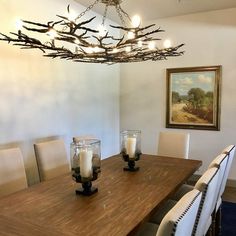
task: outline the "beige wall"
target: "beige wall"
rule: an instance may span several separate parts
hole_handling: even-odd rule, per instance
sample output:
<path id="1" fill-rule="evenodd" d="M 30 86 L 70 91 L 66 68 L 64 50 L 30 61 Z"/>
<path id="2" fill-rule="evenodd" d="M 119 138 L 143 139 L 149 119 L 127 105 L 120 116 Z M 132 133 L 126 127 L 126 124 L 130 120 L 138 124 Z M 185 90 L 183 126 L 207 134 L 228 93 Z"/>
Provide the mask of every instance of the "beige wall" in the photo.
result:
<path id="1" fill-rule="evenodd" d="M 41 51 L 25 51 L 7 44 L 6 42 L 0 42 L 0 146 L 11 145 L 19 145 L 22 149 L 29 185 L 38 182 L 38 176 L 33 148 L 33 143 L 46 137 L 59 136 L 65 140 L 69 155 L 69 144 L 73 135 L 93 134 L 102 140 L 102 154 L 103 158 L 119 152 L 119 65 L 111 66 L 76 63 L 71 61 L 64 61 L 57 59 L 51 59 L 43 57 Z M 72 9 L 77 10 L 79 14 L 85 8 L 71 1 L 57 0 L 42 0 L 38 1 L 26 0 L 14 1 L 16 0 L 0 0 L 0 31 L 6 33 L 14 30 L 16 18 L 47 22 L 55 19 L 55 14 L 64 14 L 69 3 Z"/>
<path id="2" fill-rule="evenodd" d="M 180 43 L 186 43 L 184 49 L 186 52 L 184 56 L 176 58 L 172 58 L 167 61 L 151 62 L 123 65 L 121 67 L 121 98 L 120 102 L 121 110 L 121 129 L 141 129 L 142 133 L 142 148 L 144 153 L 157 153 L 157 141 L 159 132 L 165 130 L 166 96 L 166 80 L 165 76 L 166 68 L 218 65 L 222 65 L 223 69 L 222 82 L 221 117 L 221 131 L 184 130 L 190 133 L 191 137 L 190 146 L 190 157 L 196 159 L 201 159 L 203 163 L 200 173 L 205 170 L 212 159 L 228 144 L 236 144 L 236 85 L 236 8 L 232 9 L 194 14 L 171 18 L 156 20 L 157 26 L 161 26 L 166 32 L 160 34 L 161 39 L 170 38 L 175 44 Z M 234 160 L 232 169 L 229 177 L 236 180 L 236 160 Z"/>

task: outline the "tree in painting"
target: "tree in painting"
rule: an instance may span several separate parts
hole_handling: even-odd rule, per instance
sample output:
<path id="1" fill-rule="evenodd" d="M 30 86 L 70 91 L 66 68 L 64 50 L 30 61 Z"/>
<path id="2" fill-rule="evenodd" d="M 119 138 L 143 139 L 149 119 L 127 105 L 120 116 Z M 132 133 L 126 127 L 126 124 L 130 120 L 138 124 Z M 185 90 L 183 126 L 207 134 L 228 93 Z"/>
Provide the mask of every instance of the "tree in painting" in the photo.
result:
<path id="1" fill-rule="evenodd" d="M 213 117 L 214 99 L 213 95 L 215 84 L 214 80 L 215 76 L 214 72 L 201 72 L 203 73 L 195 72 L 190 72 L 179 75 L 178 73 L 172 75 L 172 95 L 171 93 L 172 101 L 172 117 L 171 115 L 172 122 L 183 123 L 205 124 L 209 124 L 213 123 Z"/>

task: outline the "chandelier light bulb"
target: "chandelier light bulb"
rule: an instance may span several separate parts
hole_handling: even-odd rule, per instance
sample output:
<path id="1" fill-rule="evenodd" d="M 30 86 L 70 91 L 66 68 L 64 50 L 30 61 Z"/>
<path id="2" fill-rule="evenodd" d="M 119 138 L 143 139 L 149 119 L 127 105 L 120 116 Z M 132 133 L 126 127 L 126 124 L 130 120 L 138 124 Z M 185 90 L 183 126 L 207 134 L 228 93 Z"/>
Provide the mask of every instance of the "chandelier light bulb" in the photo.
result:
<path id="1" fill-rule="evenodd" d="M 143 45 L 143 43 L 140 39 L 138 42 L 138 46 L 140 49 Z"/>
<path id="2" fill-rule="evenodd" d="M 106 35 L 107 31 L 106 27 L 104 25 L 100 25 L 98 28 L 99 34 L 100 37 L 104 37 Z"/>
<path id="3" fill-rule="evenodd" d="M 92 54 L 93 52 L 93 48 L 92 47 L 88 47 L 87 49 L 86 47 L 86 51 L 88 54 Z"/>
<path id="4" fill-rule="evenodd" d="M 116 48 L 114 48 L 112 52 L 114 53 L 118 53 L 118 49 Z"/>
<path id="5" fill-rule="evenodd" d="M 134 39 L 135 37 L 135 36 L 134 32 L 130 31 L 129 30 L 127 37 L 129 39 Z"/>
<path id="6" fill-rule="evenodd" d="M 50 38 L 51 39 L 55 39 L 55 38 L 57 35 L 57 33 L 55 29 L 51 28 L 47 33 L 47 34 Z"/>
<path id="7" fill-rule="evenodd" d="M 76 44 L 80 44 L 80 40 L 78 39 L 77 39 L 73 42 Z"/>
<path id="8" fill-rule="evenodd" d="M 19 19 L 17 20 L 16 20 L 15 24 L 16 26 L 17 31 L 18 30 L 22 30 L 23 26 L 23 21 Z"/>
<path id="9" fill-rule="evenodd" d="M 77 18 L 77 14 L 74 12 L 76 11 L 70 10 L 70 12 L 69 12 L 67 17 L 69 21 L 75 22 L 76 18 Z"/>
<path id="10" fill-rule="evenodd" d="M 96 53 L 100 51 L 99 47 L 97 46 L 93 48 L 93 51 Z"/>
<path id="11" fill-rule="evenodd" d="M 132 26 L 136 28 L 139 27 L 141 23 L 141 19 L 139 15 L 134 15 L 132 18 Z"/>
<path id="12" fill-rule="evenodd" d="M 131 52 L 131 47 L 129 46 L 127 46 L 125 50 L 126 50 L 127 53 Z"/>
<path id="13" fill-rule="evenodd" d="M 155 50 L 155 48 L 156 46 L 154 41 L 150 41 L 152 42 L 149 42 L 148 47 L 150 50 Z"/>
<path id="14" fill-rule="evenodd" d="M 167 39 L 163 42 L 164 49 L 165 48 L 170 48 L 172 45 L 171 40 Z"/>

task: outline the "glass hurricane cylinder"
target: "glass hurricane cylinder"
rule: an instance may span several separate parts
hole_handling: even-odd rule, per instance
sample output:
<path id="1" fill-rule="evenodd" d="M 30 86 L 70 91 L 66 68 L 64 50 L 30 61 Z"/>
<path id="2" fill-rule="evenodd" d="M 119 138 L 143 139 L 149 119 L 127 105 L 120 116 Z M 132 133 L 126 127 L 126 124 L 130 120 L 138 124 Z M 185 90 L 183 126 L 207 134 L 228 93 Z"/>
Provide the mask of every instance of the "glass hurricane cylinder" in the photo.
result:
<path id="1" fill-rule="evenodd" d="M 71 144 L 71 152 L 70 150 L 71 156 L 71 164 L 72 176 L 75 181 L 82 184 L 82 189 L 76 190 L 77 195 L 78 194 L 86 195 L 88 196 L 96 192 L 97 192 L 97 188 L 92 187 L 92 181 L 96 180 L 101 170 L 101 157 L 100 140 L 94 139 L 83 139 L 85 140 L 80 140 L 78 141 L 74 140 Z"/>
<path id="2" fill-rule="evenodd" d="M 128 162 L 128 167 L 125 167 L 124 170 L 131 171 L 136 171 L 140 168 L 139 167 L 135 167 L 135 161 L 137 161 L 140 159 L 141 151 L 141 131 L 139 130 L 125 130 L 127 131 L 122 131 L 120 137 L 121 149 L 121 153 L 124 160 L 124 161 Z"/>

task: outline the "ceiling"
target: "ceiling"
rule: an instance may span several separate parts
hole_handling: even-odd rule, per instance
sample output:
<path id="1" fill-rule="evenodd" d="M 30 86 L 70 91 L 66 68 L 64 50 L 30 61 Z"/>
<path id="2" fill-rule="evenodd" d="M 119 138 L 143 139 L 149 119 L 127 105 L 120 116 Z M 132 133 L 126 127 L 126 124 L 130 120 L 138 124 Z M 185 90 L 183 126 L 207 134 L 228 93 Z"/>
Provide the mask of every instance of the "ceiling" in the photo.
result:
<path id="1" fill-rule="evenodd" d="M 123 0 L 121 5 L 124 10 L 131 16 L 138 14 L 142 17 L 143 20 L 151 20 L 159 18 L 169 17 L 183 15 L 193 13 L 232 8 L 236 7 L 236 0 Z M 116 22 L 120 22 L 114 7 L 108 10 L 108 17 Z M 104 9 L 104 4 L 100 3 L 94 6 L 93 10 L 103 15 Z M 85 6 L 88 6 L 96 0 L 73 0 Z"/>

